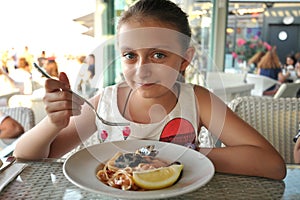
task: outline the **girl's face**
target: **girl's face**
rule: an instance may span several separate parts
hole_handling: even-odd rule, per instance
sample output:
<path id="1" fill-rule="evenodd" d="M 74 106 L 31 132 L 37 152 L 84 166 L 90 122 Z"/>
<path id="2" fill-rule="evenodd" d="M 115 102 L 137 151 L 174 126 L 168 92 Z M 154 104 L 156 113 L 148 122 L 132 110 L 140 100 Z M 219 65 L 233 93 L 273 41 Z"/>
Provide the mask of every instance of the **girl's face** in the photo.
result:
<path id="1" fill-rule="evenodd" d="M 294 65 L 294 61 L 291 57 L 287 57 L 286 60 L 286 64 L 289 65 Z"/>
<path id="2" fill-rule="evenodd" d="M 188 65 L 192 55 L 188 55 L 187 50 L 182 48 L 180 40 L 187 36 L 176 31 L 170 26 L 158 22 L 154 20 L 146 20 L 143 22 L 132 21 L 124 23 L 119 30 L 119 48 L 121 52 L 121 59 L 124 76 L 130 87 L 137 91 L 145 98 L 155 98 L 163 95 L 172 88 L 180 71 L 184 71 Z"/>

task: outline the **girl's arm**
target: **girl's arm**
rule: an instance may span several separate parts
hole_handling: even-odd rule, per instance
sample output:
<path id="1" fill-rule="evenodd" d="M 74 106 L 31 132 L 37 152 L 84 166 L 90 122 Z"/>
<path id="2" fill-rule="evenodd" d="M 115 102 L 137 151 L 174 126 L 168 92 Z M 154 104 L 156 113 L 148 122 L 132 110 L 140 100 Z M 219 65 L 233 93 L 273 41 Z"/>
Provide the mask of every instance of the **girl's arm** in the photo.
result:
<path id="1" fill-rule="evenodd" d="M 201 148 L 200 151 L 208 156 L 214 164 L 216 171 L 220 172 L 265 177 L 275 179 L 283 179 L 286 174 L 286 168 L 284 160 L 271 144 L 259 133 L 234 113 L 217 97 L 202 87 L 196 86 L 195 91 L 198 101 L 199 127 L 204 126 L 213 134 L 219 138 L 226 147 L 209 149 L 207 148 Z"/>
<path id="2" fill-rule="evenodd" d="M 67 91 L 69 88 L 69 82 L 65 74 L 61 73 L 59 77 L 60 81 L 51 79 L 47 79 L 45 85 L 46 93 L 44 99 L 45 106 L 47 113 L 47 117 L 45 118 L 33 128 L 21 136 L 15 148 L 14 155 L 19 158 L 28 159 L 38 159 L 48 157 L 60 157 L 74 148 L 79 145 L 82 140 L 84 140 L 96 130 L 95 119 L 94 113 L 85 105 L 81 108 L 83 102 L 81 99 L 74 97 L 71 93 Z"/>

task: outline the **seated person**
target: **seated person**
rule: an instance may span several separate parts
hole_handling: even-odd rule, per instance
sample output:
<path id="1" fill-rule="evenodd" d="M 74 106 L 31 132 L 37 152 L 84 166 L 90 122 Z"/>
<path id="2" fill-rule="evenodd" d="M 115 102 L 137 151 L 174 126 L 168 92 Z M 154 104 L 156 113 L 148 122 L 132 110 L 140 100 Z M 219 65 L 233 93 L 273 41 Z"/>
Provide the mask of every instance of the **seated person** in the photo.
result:
<path id="1" fill-rule="evenodd" d="M 297 61 L 295 57 L 293 56 L 295 55 L 290 54 L 286 56 L 286 62 L 283 67 L 283 74 L 285 74 L 289 73 L 289 75 L 286 79 L 285 82 L 291 83 L 295 81 L 297 78 L 296 70 L 295 69 L 297 68 L 295 68 Z"/>
<path id="2" fill-rule="evenodd" d="M 300 77 L 300 59 L 299 57 L 295 66 L 296 73 L 298 80 Z"/>
<path id="3" fill-rule="evenodd" d="M 258 52 L 251 57 L 248 61 L 248 63 L 247 63 L 250 68 L 249 72 L 252 73 L 256 71 L 257 70 L 257 66 L 262 57 L 265 55 L 265 52 L 260 51 Z"/>
<path id="4" fill-rule="evenodd" d="M 296 143 L 294 149 L 294 159 L 295 163 L 300 164 L 300 139 L 298 139 L 300 136 L 300 130 L 297 135 L 293 138 L 293 141 Z"/>
<path id="5" fill-rule="evenodd" d="M 288 72 L 285 74 L 283 74 L 278 56 L 276 52 L 276 47 L 272 48 L 274 49 L 268 51 L 261 59 L 258 64 L 258 74 L 261 75 L 266 76 L 275 80 L 277 80 L 282 83 L 290 76 L 289 72 Z M 264 95 L 273 95 L 277 92 L 278 88 L 278 85 L 273 85 L 265 91 L 264 90 Z"/>
<path id="6" fill-rule="evenodd" d="M 16 138 L 20 136 L 20 135 L 24 133 L 24 129 L 22 125 L 18 122 L 9 116 L 5 114 L 0 111 L 0 137 L 1 139 L 6 138 Z"/>

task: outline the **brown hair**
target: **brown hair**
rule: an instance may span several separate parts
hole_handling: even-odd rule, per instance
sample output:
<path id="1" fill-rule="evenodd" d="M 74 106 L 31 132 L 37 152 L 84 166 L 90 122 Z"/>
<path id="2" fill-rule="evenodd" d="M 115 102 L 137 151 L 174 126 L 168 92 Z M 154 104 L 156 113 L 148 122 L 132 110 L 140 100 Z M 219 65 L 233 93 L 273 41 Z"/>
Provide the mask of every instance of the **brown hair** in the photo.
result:
<path id="1" fill-rule="evenodd" d="M 168 0 L 140 0 L 134 4 L 126 11 L 122 15 L 118 23 L 117 30 L 119 30 L 122 24 L 134 20 L 142 22 L 144 20 L 151 18 L 170 25 L 174 27 L 175 30 L 187 36 L 183 44 L 186 49 L 189 45 L 191 36 L 191 29 L 190 29 L 186 13 L 182 11 L 180 7 L 179 7 L 174 3 Z"/>
<path id="2" fill-rule="evenodd" d="M 265 52 L 260 51 L 258 52 L 251 57 L 248 61 L 248 65 L 253 64 L 257 65 L 261 59 L 265 54 Z"/>
<path id="3" fill-rule="evenodd" d="M 277 68 L 281 68 L 281 64 L 278 56 L 276 50 L 276 48 L 272 48 L 274 49 L 268 51 L 262 58 L 258 64 L 258 68 L 266 69 Z"/>
<path id="4" fill-rule="evenodd" d="M 26 69 L 29 65 L 29 64 L 26 59 L 25 57 L 20 57 L 18 61 L 17 67 L 20 68 Z"/>
<path id="5" fill-rule="evenodd" d="M 52 60 L 49 60 L 46 65 L 45 70 L 46 68 L 47 73 L 49 73 L 49 75 L 54 77 L 58 77 L 58 67 L 56 61 Z"/>

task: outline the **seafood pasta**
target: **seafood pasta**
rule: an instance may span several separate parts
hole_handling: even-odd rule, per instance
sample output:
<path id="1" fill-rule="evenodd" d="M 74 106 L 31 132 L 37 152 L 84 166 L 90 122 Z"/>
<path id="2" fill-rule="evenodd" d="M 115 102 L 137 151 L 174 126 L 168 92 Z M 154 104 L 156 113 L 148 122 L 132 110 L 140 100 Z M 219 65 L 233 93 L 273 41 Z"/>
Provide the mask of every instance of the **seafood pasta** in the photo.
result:
<path id="1" fill-rule="evenodd" d="M 157 158 L 153 156 L 145 156 L 141 154 L 137 153 L 124 153 L 118 152 L 108 161 L 104 164 L 100 165 L 96 175 L 98 179 L 109 186 L 117 188 L 124 190 L 146 190 L 152 187 L 142 187 L 134 181 L 133 174 L 136 173 L 152 173 L 151 176 L 155 176 L 153 172 L 156 171 L 161 171 L 165 170 L 170 166 L 174 164 L 180 164 L 178 163 L 173 163 L 171 164 L 167 162 Z M 161 179 L 161 176 L 156 178 Z M 161 187 L 158 184 L 158 189 Z M 179 174 L 176 179 L 177 181 Z"/>

